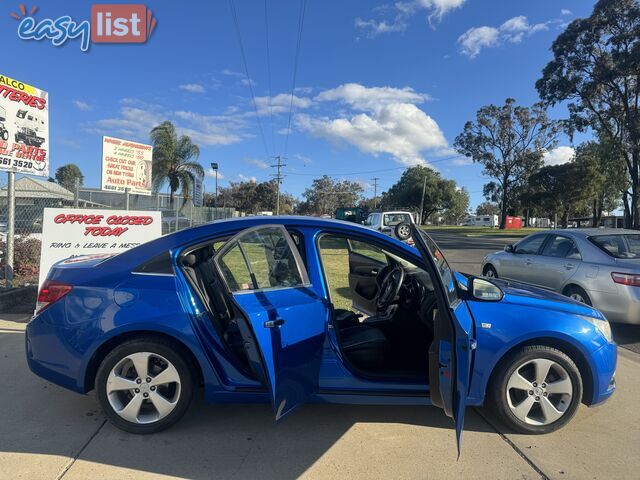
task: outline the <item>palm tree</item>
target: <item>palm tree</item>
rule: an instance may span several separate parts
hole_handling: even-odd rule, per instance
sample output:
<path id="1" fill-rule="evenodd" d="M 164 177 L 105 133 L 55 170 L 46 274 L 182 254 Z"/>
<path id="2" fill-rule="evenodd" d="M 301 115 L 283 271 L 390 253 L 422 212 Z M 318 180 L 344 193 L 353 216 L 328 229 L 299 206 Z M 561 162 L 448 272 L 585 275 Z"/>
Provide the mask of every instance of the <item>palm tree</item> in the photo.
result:
<path id="1" fill-rule="evenodd" d="M 170 203 L 172 207 L 175 192 L 181 189 L 184 200 L 183 205 L 190 197 L 192 188 L 196 177 L 203 177 L 205 172 L 201 164 L 194 160 L 198 158 L 200 151 L 199 147 L 192 142 L 191 138 L 185 135 L 178 136 L 174 125 L 169 121 L 165 121 L 151 130 L 150 137 L 153 145 L 152 184 L 154 191 L 159 191 L 165 183 L 168 183 L 170 191 Z"/>

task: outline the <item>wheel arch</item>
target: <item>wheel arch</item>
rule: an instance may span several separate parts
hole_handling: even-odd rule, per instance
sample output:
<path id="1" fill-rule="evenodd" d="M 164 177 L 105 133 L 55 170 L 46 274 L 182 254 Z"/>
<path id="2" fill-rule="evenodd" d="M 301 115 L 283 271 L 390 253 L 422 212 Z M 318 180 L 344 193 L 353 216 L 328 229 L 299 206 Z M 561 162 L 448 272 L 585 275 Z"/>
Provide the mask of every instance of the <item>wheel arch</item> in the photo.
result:
<path id="1" fill-rule="evenodd" d="M 565 284 L 561 291 L 562 294 L 566 296 L 568 292 L 572 287 L 576 287 L 582 290 L 588 295 L 588 291 L 581 285 L 577 283 L 574 281 L 570 281 L 566 284 Z"/>
<path id="2" fill-rule="evenodd" d="M 187 361 L 191 363 L 196 374 L 198 385 L 204 384 L 204 377 L 201 365 L 193 351 L 182 341 L 174 336 L 162 332 L 151 330 L 135 330 L 122 332 L 109 338 L 97 347 L 90 358 L 85 369 L 83 389 L 84 394 L 94 389 L 96 375 L 100 365 L 109 352 L 124 342 L 138 338 L 146 338 L 151 339 L 155 338 L 164 340 L 174 344 Z"/>
<path id="3" fill-rule="evenodd" d="M 500 368 L 517 351 L 527 346 L 540 345 L 555 348 L 569 356 L 576 365 L 579 371 L 583 385 L 582 403 L 589 405 L 593 402 L 594 388 L 594 380 L 592 368 L 588 361 L 586 356 L 582 350 L 568 340 L 556 337 L 541 336 L 527 339 L 517 343 L 504 352 L 494 365 L 486 383 L 484 393 L 486 399 L 488 389 L 491 387 Z"/>

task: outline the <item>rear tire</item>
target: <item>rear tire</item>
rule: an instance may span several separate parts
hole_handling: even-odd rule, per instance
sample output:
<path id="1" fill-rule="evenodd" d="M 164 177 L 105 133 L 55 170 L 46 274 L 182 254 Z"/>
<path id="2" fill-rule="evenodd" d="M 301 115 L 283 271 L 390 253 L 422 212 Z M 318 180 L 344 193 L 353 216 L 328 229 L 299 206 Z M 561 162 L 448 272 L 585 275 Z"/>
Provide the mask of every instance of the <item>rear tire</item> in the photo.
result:
<path id="1" fill-rule="evenodd" d="M 569 297 L 578 302 L 583 303 L 589 306 L 592 306 L 592 303 L 588 295 L 585 290 L 578 286 L 574 285 L 565 290 L 565 295 Z"/>
<path id="2" fill-rule="evenodd" d="M 496 270 L 492 265 L 488 265 L 484 267 L 483 272 L 483 276 L 489 278 L 499 278 Z"/>
<path id="3" fill-rule="evenodd" d="M 554 348 L 542 345 L 523 347 L 501 362 L 489 386 L 489 402 L 496 416 L 509 428 L 517 432 L 529 434 L 545 434 L 557 430 L 569 422 L 576 412 L 581 402 L 583 390 L 582 380 L 577 366 L 566 354 Z"/>
<path id="4" fill-rule="evenodd" d="M 140 337 L 123 343 L 118 346 L 105 357 L 98 370 L 95 383 L 97 398 L 106 417 L 117 427 L 128 432 L 138 434 L 148 434 L 158 432 L 173 425 L 184 415 L 192 400 L 194 388 L 194 376 L 191 365 L 180 352 L 174 343 L 162 338 L 152 337 Z"/>

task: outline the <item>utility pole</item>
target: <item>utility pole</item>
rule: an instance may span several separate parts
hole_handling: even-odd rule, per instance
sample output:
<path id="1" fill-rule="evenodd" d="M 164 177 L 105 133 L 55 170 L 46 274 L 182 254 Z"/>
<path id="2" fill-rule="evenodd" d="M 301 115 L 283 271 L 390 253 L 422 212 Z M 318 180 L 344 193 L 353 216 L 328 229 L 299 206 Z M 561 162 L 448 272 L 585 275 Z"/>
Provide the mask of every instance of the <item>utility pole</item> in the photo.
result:
<path id="1" fill-rule="evenodd" d="M 276 215 L 279 215 L 280 211 L 280 186 L 281 182 L 284 177 L 281 173 L 281 168 L 287 165 L 281 162 L 287 158 L 279 155 L 274 157 L 273 157 L 278 162 L 270 166 L 276 169 L 277 174 L 271 174 L 276 180 Z"/>
<path id="2" fill-rule="evenodd" d="M 371 180 L 374 182 L 374 209 L 378 208 L 377 207 L 377 192 L 378 182 L 380 179 L 379 177 L 375 177 Z"/>
<path id="3" fill-rule="evenodd" d="M 426 178 L 427 180 L 426 174 L 423 181 L 423 186 L 422 191 L 420 209 L 420 219 L 419 224 L 421 225 L 423 221 L 423 217 L 424 201 L 426 186 Z"/>

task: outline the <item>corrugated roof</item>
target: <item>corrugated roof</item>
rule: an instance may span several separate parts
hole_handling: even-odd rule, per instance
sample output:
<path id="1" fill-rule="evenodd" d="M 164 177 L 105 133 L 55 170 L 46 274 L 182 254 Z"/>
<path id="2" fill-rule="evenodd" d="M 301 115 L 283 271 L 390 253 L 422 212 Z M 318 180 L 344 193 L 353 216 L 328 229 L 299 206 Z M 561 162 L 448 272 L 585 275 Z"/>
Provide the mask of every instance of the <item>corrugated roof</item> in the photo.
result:
<path id="1" fill-rule="evenodd" d="M 56 183 L 51 182 L 30 177 L 23 177 L 15 181 L 15 186 L 16 198 L 49 198 L 73 201 L 74 197 L 73 193 Z M 7 196 L 7 186 L 2 188 L 2 196 Z"/>

